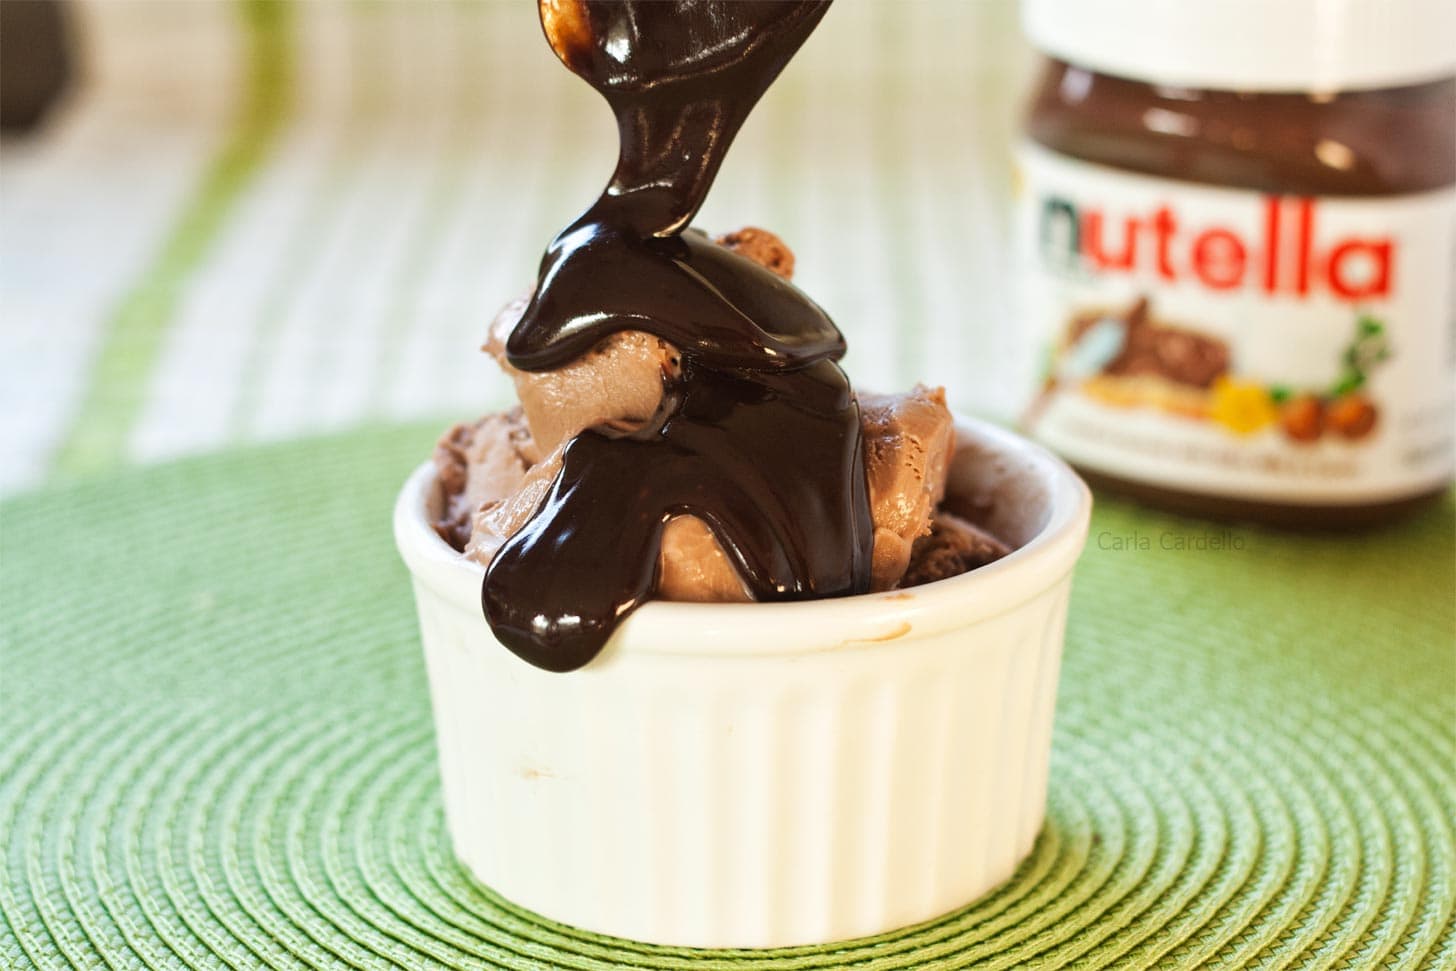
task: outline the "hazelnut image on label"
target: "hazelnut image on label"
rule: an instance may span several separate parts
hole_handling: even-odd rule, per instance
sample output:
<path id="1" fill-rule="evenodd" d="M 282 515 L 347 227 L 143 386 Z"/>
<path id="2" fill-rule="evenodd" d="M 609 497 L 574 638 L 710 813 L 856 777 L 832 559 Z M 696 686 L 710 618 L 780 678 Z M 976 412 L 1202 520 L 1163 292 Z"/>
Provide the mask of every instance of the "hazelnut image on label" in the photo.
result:
<path id="1" fill-rule="evenodd" d="M 1341 397 L 1332 402 L 1326 411 L 1325 419 L 1328 427 L 1349 440 L 1357 440 L 1365 438 L 1373 431 L 1378 419 L 1378 410 L 1368 398 L 1359 394 L 1350 394 Z"/>
<path id="2" fill-rule="evenodd" d="M 1303 394 L 1292 398 L 1281 406 L 1279 419 L 1281 427 L 1286 437 L 1292 441 L 1299 443 L 1311 443 L 1318 440 L 1323 431 L 1325 422 L 1324 405 L 1318 397 L 1312 394 Z"/>

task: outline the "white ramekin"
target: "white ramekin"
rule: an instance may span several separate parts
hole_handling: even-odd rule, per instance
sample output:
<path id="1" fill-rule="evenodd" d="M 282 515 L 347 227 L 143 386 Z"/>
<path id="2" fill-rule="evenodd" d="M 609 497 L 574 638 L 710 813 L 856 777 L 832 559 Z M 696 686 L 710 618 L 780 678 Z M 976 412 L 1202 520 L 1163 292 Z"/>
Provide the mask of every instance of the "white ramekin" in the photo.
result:
<path id="1" fill-rule="evenodd" d="M 481 568 L 440 541 L 427 522 L 437 500 L 433 468 L 424 464 L 407 481 L 394 512 L 396 542 L 413 576 L 435 718 L 446 815 L 456 854 L 482 882 L 514 902 L 567 925 L 644 941 L 702 947 L 760 947 L 827 942 L 874 934 L 935 917 L 969 902 L 1008 877 L 1030 850 L 1044 817 L 1054 703 L 1071 576 L 1087 532 L 1091 496 L 1069 468 L 1046 451 L 996 427 L 960 418 L 950 491 L 986 511 L 985 524 L 1019 548 L 1000 561 L 965 575 L 898 592 L 792 604 L 646 604 L 623 623 L 599 658 L 577 672 L 558 675 L 533 668 L 496 643 L 480 611 Z"/>

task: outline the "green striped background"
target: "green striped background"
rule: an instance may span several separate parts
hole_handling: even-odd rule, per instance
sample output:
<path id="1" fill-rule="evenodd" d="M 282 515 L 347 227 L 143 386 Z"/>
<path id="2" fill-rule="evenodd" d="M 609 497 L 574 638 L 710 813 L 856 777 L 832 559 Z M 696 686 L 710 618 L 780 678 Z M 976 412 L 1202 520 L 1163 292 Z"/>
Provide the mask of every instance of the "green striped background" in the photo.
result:
<path id="1" fill-rule="evenodd" d="M 72 241 L 42 267 L 48 276 L 85 279 L 93 248 L 138 221 L 73 204 L 67 183 L 30 193 L 18 165 L 40 169 L 67 149 L 69 131 L 110 124 L 143 144 L 181 128 L 216 132 L 180 159 L 191 172 L 172 206 L 143 213 L 157 228 L 130 271 L 77 317 L 64 374 L 26 368 L 22 343 L 12 369 L 46 410 L 47 432 L 15 444 L 21 462 L 0 483 L 5 490 L 252 440 L 280 439 L 375 419 L 467 415 L 503 401 L 506 387 L 474 350 L 492 312 L 527 284 L 545 241 L 593 197 L 610 168 L 614 147 L 609 117 L 590 90 L 558 66 L 540 36 L 530 3 L 285 3 L 257 0 L 180 5 L 164 0 L 92 0 L 75 18 L 100 69 L 24 155 L 6 149 L 7 194 L 32 204 L 35 220 L 10 218 L 12 239 L 52 226 Z M 799 252 L 802 285 L 834 314 L 851 339 L 849 367 L 863 387 L 892 387 L 921 379 L 946 384 L 964 409 L 1006 413 L 1013 378 L 1003 366 L 1015 335 L 1005 326 L 1004 211 L 1016 85 L 1025 63 L 1007 0 L 909 0 L 838 6 L 748 124 L 700 221 L 712 229 L 757 222 L 781 232 Z M 0 274 L 0 309 L 44 332 L 49 292 L 19 272 Z M 107 180 L 111 146 L 104 143 L 70 162 Z M 160 89 L 167 110 L 143 117 L 136 105 L 156 106 Z M 209 78 L 191 64 L 211 46 Z M 119 177 L 112 198 L 129 191 Z"/>
<path id="2" fill-rule="evenodd" d="M 1394 529 L 1357 537 L 1301 537 L 1237 528 L 1225 553 L 1173 553 L 1161 541 L 1205 537 L 1211 527 L 1102 501 L 1073 592 L 1055 733 L 1048 821 L 1030 858 L 1007 885 L 945 918 L 881 938 L 776 952 L 694 952 L 615 941 L 541 920 L 479 886 L 451 857 L 441 815 L 428 699 L 408 578 L 394 553 L 386 524 L 394 493 L 435 433 L 419 424 L 187 460 L 13 500 L 2 508 L 10 551 L 0 568 L 11 611 L 0 637 L 5 696 L 0 719 L 0 968 L 203 968 L 808 969 L 1446 969 L 1456 965 L 1456 664 L 1452 501 Z M 1138 531 L 1152 539 L 1148 551 L 1117 551 L 1106 539 Z"/>
<path id="3" fill-rule="evenodd" d="M 1097 549 L 1100 533 L 1197 536 L 1209 527 L 1103 501 L 1075 594 L 1057 730 L 1049 822 L 1031 859 L 1008 887 L 943 920 L 882 939 L 774 954 L 694 954 L 611 941 L 547 923 L 480 888 L 453 862 L 444 841 L 414 619 L 385 525 L 392 492 L 444 422 L 501 404 L 509 391 L 475 348 L 490 314 L 527 282 L 542 245 L 597 192 L 611 163 L 612 127 L 593 94 L 557 66 L 537 34 L 530 2 L 206 2 L 87 0 L 73 5 L 87 80 L 40 135 L 0 145 L 0 491 L 29 493 L 0 505 L 0 967 L 962 968 L 1456 968 L 1456 621 L 1452 502 L 1387 532 L 1308 539 L 1241 529 L 1242 554 L 1187 557 Z M 779 230 L 799 252 L 800 280 L 850 335 L 850 373 L 866 388 L 942 381 L 963 409 L 1005 414 L 1014 385 L 1003 254 L 1015 94 L 1026 67 L 1009 0 L 841 0 L 745 129 L 701 220 L 712 229 L 754 222 Z"/>

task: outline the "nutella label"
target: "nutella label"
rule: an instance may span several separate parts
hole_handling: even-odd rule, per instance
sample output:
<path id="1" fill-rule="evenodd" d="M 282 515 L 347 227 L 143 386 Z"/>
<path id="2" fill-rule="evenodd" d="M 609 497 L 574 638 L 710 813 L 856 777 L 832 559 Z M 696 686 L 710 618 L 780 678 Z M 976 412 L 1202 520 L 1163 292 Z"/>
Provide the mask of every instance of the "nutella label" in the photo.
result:
<path id="1" fill-rule="evenodd" d="M 1357 198 L 1284 196 L 1186 183 L 1096 166 L 1028 144 L 1021 153 L 1017 235 L 1024 275 L 1023 314 L 1042 355 L 1038 386 L 1022 418 L 1031 433 L 1077 464 L 1106 474 L 1182 491 L 1295 504 L 1376 502 L 1420 493 L 1450 479 L 1456 444 L 1456 188 L 1412 195 Z"/>

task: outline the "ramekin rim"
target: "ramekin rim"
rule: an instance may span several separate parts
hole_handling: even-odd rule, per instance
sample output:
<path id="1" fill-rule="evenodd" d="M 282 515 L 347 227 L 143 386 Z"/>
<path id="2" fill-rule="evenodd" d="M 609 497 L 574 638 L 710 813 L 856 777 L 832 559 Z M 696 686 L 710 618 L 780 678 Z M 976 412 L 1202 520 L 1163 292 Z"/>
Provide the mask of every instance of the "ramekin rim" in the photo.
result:
<path id="1" fill-rule="evenodd" d="M 957 433 L 969 433 L 1001 453 L 1029 460 L 1046 488 L 1050 515 L 1036 534 L 1000 560 L 976 570 L 912 588 L 837 598 L 771 603 L 693 603 L 654 601 L 644 604 L 622 622 L 600 657 L 621 653 L 703 657 L 760 657 L 766 655 L 805 655 L 840 649 L 894 649 L 913 632 L 920 637 L 953 628 L 962 628 L 998 616 L 1051 589 L 1071 572 L 1086 540 L 1092 500 L 1087 486 L 1067 464 L 1039 445 L 993 423 L 956 414 Z M 394 532 L 397 546 L 413 577 L 462 610 L 480 615 L 479 592 L 485 567 L 460 555 L 437 534 L 425 515 L 427 498 L 436 478 L 433 464 L 426 460 L 409 475 L 394 506 Z M 781 635 L 785 623 L 803 627 L 803 636 L 789 640 Z"/>

